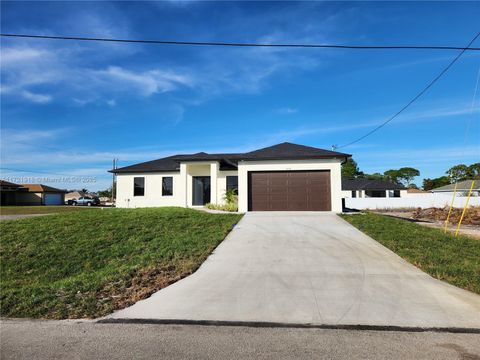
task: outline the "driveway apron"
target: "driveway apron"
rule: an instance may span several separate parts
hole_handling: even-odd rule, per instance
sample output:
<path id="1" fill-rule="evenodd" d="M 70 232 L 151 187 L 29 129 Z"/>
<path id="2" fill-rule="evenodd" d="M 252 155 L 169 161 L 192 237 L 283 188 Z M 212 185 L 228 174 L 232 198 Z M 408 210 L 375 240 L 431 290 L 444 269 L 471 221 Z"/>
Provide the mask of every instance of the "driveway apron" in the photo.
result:
<path id="1" fill-rule="evenodd" d="M 332 213 L 306 212 L 248 212 L 225 240 L 194 274 L 125 309 L 116 312 L 108 318 L 123 319 L 190 320 L 199 321 L 256 322 L 322 325 L 363 325 L 417 327 L 447 327 L 480 328 L 480 296 L 432 278 L 418 269 Z"/>

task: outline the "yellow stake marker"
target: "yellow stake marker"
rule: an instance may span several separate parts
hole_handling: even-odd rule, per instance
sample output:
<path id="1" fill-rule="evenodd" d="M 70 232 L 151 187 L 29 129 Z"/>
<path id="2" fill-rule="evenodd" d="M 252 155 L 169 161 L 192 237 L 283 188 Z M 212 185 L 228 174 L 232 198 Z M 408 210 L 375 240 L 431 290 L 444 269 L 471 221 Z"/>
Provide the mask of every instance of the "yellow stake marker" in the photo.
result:
<path id="1" fill-rule="evenodd" d="M 465 206 L 464 206 L 461 217 L 458 224 L 455 234 L 455 238 L 456 236 L 457 238 L 460 227 L 462 221 L 466 211 L 468 204 L 470 198 L 472 193 L 475 181 L 476 180 L 472 180 L 472 182 L 468 195 Z"/>
<path id="2" fill-rule="evenodd" d="M 451 214 L 454 203 L 454 201 L 456 193 L 457 185 L 458 183 L 456 182 L 454 187 L 454 191 L 452 200 L 448 214 L 446 220 L 445 219 L 444 233 L 447 233 L 448 224 L 449 218 Z"/>

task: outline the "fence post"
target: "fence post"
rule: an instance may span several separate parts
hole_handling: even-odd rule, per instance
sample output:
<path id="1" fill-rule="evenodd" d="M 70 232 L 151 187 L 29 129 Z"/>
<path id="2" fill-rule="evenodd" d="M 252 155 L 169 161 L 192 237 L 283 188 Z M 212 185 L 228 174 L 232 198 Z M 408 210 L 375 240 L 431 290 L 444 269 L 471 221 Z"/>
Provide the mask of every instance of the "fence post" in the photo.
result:
<path id="1" fill-rule="evenodd" d="M 465 205 L 463 209 L 462 214 L 460 219 L 455 233 L 455 237 L 459 236 L 458 235 L 459 229 L 467 208 L 468 207 L 468 203 L 472 193 L 475 181 L 476 180 L 472 180 L 472 182 Z"/>
<path id="2" fill-rule="evenodd" d="M 454 191 L 452 200 L 449 211 L 447 217 L 445 221 L 444 232 L 446 235 L 447 231 L 449 218 L 451 214 L 452 209 L 454 204 L 454 201 L 456 193 L 457 185 L 459 183 L 455 182 Z"/>

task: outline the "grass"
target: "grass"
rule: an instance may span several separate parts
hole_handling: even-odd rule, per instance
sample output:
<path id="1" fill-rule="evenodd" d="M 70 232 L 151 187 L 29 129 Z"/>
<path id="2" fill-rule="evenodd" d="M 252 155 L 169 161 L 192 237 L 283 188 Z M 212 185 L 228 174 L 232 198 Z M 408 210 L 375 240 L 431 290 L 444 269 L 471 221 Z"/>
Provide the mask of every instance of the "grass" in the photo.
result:
<path id="1" fill-rule="evenodd" d="M 79 211 L 48 216 L 0 222 L 1 235 L 0 258 L 1 280 L 0 284 L 1 316 L 14 317 L 54 318 L 58 319 L 69 318 L 100 317 L 116 309 L 128 306 L 196 270 L 199 266 L 240 219 L 242 215 L 226 214 L 213 214 L 182 208 L 151 208 L 147 209 L 109 209 L 94 211 Z"/>
<path id="2" fill-rule="evenodd" d="M 442 230 L 422 226 L 408 221 L 371 213 L 352 215 L 341 215 L 344 219 L 374 239 L 417 267 L 434 277 L 470 291 L 480 294 L 480 241 L 465 236 L 460 236 L 456 238 L 450 233 L 444 234 Z"/>
<path id="3" fill-rule="evenodd" d="M 44 206 L 38 205 L 40 206 L 0 206 L 0 215 L 13 215 L 36 214 L 41 214 L 60 213 L 77 211 L 81 211 L 87 209 L 95 209 L 95 207 L 81 206 L 62 206 L 64 205 L 56 206 Z"/>

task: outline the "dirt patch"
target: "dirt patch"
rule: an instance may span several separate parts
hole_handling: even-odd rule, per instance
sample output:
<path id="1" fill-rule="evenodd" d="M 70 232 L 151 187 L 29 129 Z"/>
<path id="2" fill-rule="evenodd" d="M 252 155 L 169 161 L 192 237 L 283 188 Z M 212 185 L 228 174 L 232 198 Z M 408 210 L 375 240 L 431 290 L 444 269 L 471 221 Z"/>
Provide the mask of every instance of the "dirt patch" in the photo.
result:
<path id="1" fill-rule="evenodd" d="M 446 208 L 431 208 L 423 209 L 419 208 L 414 211 L 411 215 L 412 219 L 419 220 L 424 220 L 436 222 L 444 222 L 448 216 L 449 208 L 445 207 Z M 480 226 L 480 207 L 471 207 L 466 210 L 465 215 L 463 219 L 462 224 L 467 225 L 473 225 Z M 462 213 L 463 209 L 453 208 L 450 215 L 449 219 L 449 223 L 454 224 L 458 224 Z"/>
<path id="2" fill-rule="evenodd" d="M 154 293 L 172 284 L 196 271 L 186 266 L 168 266 L 170 267 L 144 269 L 133 271 L 130 275 L 127 280 L 119 282 L 107 284 L 97 295 L 97 301 L 110 303 L 114 310 L 122 309 L 129 306 L 139 301 L 149 297 Z"/>
<path id="3" fill-rule="evenodd" d="M 395 209 L 376 211 L 378 213 L 415 222 L 421 225 L 442 229 L 444 228 L 445 221 L 448 215 L 449 207 L 444 208 L 410 209 Z M 478 239 L 480 239 L 480 207 L 472 207 L 467 209 L 459 233 L 465 235 Z M 451 232 L 455 232 L 459 220 L 463 209 L 458 209 L 454 208 L 450 214 L 449 223 L 447 230 Z"/>

